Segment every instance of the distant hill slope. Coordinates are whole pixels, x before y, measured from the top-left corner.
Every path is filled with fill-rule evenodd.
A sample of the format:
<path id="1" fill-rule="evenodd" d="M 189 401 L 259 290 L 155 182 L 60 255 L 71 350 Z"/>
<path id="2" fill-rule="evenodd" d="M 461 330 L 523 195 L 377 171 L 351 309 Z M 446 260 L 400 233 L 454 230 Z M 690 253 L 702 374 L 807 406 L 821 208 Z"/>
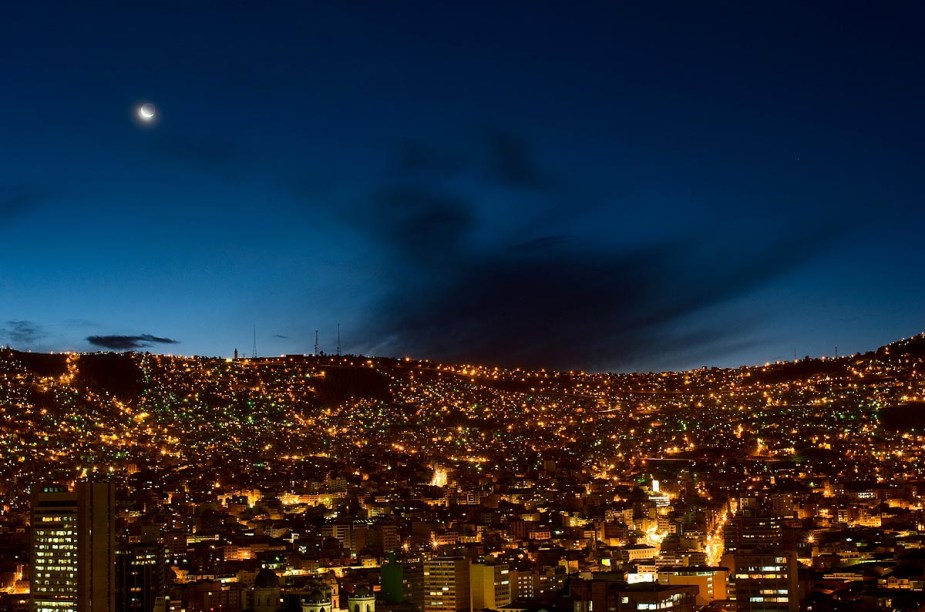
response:
<path id="1" fill-rule="evenodd" d="M 253 359 L 191 358 L 137 353 L 41 354 L 0 349 L 0 491 L 24 491 L 39 477 L 67 480 L 86 470 L 187 469 L 193 465 L 259 482 L 265 469 L 286 470 L 309 457 L 315 466 L 367 464 L 404 464 L 415 474 L 437 464 L 472 473 L 535 474 L 550 457 L 559 467 L 605 474 L 678 465 L 743 465 L 753 461 L 773 461 L 778 468 L 798 461 L 805 470 L 866 460 L 858 449 L 925 445 L 925 336 L 916 336 L 861 354 L 729 369 L 707 368 L 683 372 L 619 374 L 541 371 L 362 356 L 294 356 Z M 845 440 L 851 441 L 853 456 L 843 455 Z M 897 470 L 911 469 L 901 453 Z"/>

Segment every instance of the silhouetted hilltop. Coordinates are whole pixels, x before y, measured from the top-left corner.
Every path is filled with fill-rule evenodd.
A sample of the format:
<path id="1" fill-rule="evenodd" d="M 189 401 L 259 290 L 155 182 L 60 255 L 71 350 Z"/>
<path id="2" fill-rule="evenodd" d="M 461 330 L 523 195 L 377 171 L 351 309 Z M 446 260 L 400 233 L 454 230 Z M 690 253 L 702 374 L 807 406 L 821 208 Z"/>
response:
<path id="1" fill-rule="evenodd" d="M 383 373 L 368 367 L 363 367 L 357 364 L 334 367 L 328 366 L 324 371 L 324 376 L 317 379 L 314 385 L 318 399 L 324 403 L 337 404 L 353 399 L 373 399 L 384 400 L 389 398 L 389 380 Z"/>
<path id="2" fill-rule="evenodd" d="M 131 354 L 115 353 L 80 354 L 77 364 L 77 372 L 75 383 L 98 392 L 109 393 L 125 402 L 130 403 L 134 402 L 143 390 L 142 373 L 135 358 Z"/>
<path id="3" fill-rule="evenodd" d="M 67 372 L 67 355 L 63 354 L 53 354 L 12 351 L 16 358 L 27 370 L 40 376 L 61 376 Z"/>
<path id="4" fill-rule="evenodd" d="M 845 363 L 842 359 L 824 359 L 803 358 L 805 359 L 793 362 L 779 362 L 756 370 L 753 376 L 754 381 L 766 384 L 770 384 L 802 380 L 821 375 L 838 375 L 844 373 Z"/>
<path id="5" fill-rule="evenodd" d="M 880 422 L 883 427 L 895 431 L 905 431 L 913 429 L 925 430 L 925 401 L 917 400 L 919 401 L 907 401 L 899 404 L 887 406 L 883 408 L 879 411 Z"/>

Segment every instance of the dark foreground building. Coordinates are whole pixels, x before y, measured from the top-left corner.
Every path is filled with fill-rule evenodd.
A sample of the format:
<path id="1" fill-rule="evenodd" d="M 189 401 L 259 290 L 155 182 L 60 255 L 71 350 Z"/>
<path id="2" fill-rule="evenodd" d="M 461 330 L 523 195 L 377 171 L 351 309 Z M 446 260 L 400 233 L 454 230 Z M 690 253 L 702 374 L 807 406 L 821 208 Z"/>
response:
<path id="1" fill-rule="evenodd" d="M 622 580 L 623 574 L 609 574 L 601 573 L 590 580 L 578 579 L 573 581 L 571 593 L 574 604 L 574 612 L 632 612 L 650 610 L 678 612 L 693 612 L 697 609 L 696 600 L 698 588 L 692 585 L 668 585 L 651 582 L 628 584 Z"/>

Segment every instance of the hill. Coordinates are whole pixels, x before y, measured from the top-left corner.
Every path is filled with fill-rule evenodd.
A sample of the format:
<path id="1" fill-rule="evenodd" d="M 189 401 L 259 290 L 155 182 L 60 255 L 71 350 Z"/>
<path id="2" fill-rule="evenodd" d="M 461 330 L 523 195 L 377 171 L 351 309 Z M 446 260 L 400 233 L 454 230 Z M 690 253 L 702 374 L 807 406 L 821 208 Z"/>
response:
<path id="1" fill-rule="evenodd" d="M 296 357 L 230 360 L 128 353 L 49 355 L 0 350 L 0 408 L 5 416 L 0 434 L 0 477 L 14 493 L 43 478 L 69 479 L 78 474 L 103 470 L 118 474 L 141 468 L 172 475 L 191 464 L 252 483 L 294 468 L 292 461 L 311 461 L 315 469 L 364 464 L 408 465 L 414 474 L 430 465 L 452 466 L 459 474 L 493 469 L 507 475 L 532 473 L 551 459 L 564 468 L 603 474 L 675 465 L 710 466 L 770 461 L 780 469 L 795 462 L 826 467 L 859 461 L 856 447 L 849 456 L 844 440 L 860 446 L 917 440 L 925 426 L 925 337 L 915 336 L 866 353 L 831 359 L 807 359 L 755 367 L 644 374 L 583 374 L 354 356 Z"/>

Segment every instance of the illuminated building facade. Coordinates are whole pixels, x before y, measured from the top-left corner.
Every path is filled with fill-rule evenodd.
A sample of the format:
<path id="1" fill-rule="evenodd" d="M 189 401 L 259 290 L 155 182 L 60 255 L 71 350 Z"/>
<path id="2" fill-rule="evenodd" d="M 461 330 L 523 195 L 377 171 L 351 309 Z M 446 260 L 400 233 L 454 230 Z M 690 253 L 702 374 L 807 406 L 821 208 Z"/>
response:
<path id="1" fill-rule="evenodd" d="M 779 546 L 782 541 L 782 522 L 777 516 L 767 511 L 761 511 L 748 508 L 737 513 L 729 522 L 724 531 L 725 545 L 725 552 L 735 552 L 739 550 L 750 550 L 757 547 L 772 547 Z"/>
<path id="2" fill-rule="evenodd" d="M 510 572 L 507 564 L 493 564 L 473 563 L 470 567 L 471 610 L 496 609 L 511 602 L 511 595 Z"/>
<path id="3" fill-rule="evenodd" d="M 60 612 L 64 611 L 91 612 L 110 612 L 115 610 L 115 537 L 114 487 L 109 483 L 78 483 L 74 492 L 62 487 L 45 487 L 33 497 L 32 524 L 33 530 L 31 552 L 32 570 L 30 611 L 35 612 Z"/>
<path id="4" fill-rule="evenodd" d="M 453 612 L 470 609 L 470 581 L 469 562 L 463 557 L 442 556 L 425 562 L 424 567 L 424 612 Z"/>
<path id="5" fill-rule="evenodd" d="M 663 567 L 658 570 L 658 581 L 663 584 L 674 585 L 692 585 L 698 587 L 697 606 L 704 606 L 714 601 L 727 599 L 726 583 L 729 572 L 727 568 L 720 567 L 688 566 L 686 567 Z"/>
<path id="6" fill-rule="evenodd" d="M 768 551 L 736 552 L 735 557 L 735 602 L 738 610 L 748 612 L 796 612 L 799 608 L 800 596 L 798 592 L 798 582 L 796 553 L 792 551 L 766 550 Z"/>
<path id="7" fill-rule="evenodd" d="M 33 500 L 32 518 L 31 577 L 30 583 L 32 612 L 56 612 L 75 609 L 77 600 L 77 569 L 78 507 L 77 496 L 65 488 L 46 487 Z"/>

